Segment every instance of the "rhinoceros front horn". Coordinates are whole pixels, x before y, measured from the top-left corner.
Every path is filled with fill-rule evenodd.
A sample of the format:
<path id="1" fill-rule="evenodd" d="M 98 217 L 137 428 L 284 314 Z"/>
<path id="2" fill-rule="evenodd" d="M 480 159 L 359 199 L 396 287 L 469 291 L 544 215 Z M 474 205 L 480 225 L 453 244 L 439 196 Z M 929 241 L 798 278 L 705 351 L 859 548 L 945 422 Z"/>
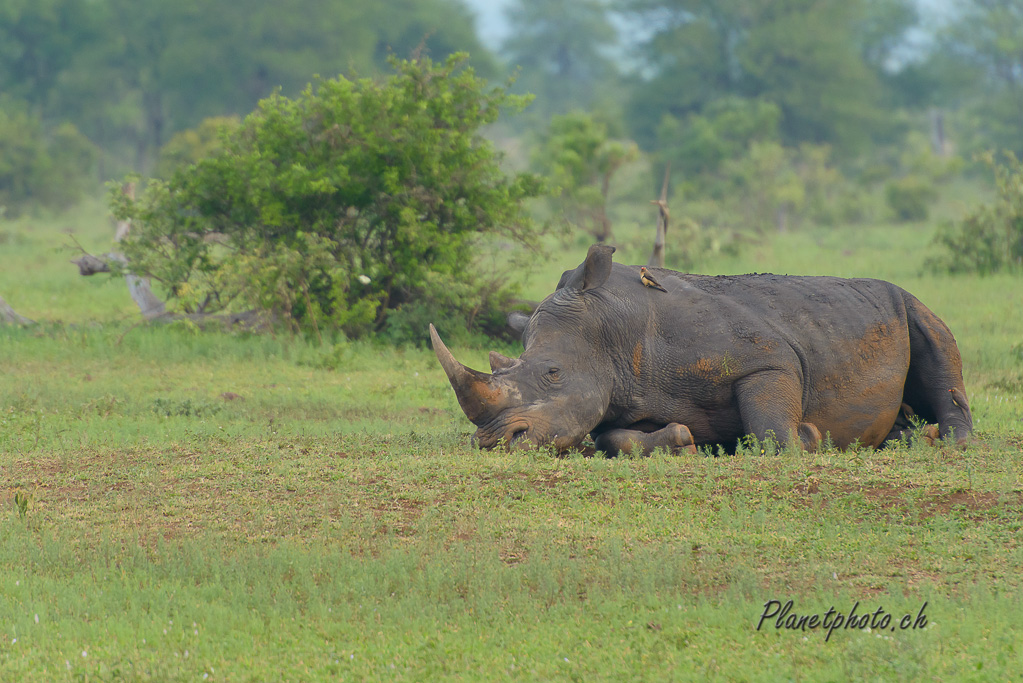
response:
<path id="1" fill-rule="evenodd" d="M 454 390 L 460 406 L 470 421 L 479 426 L 487 422 L 487 417 L 499 409 L 504 395 L 503 391 L 495 386 L 491 375 L 468 368 L 456 360 L 440 338 L 434 326 L 430 324 L 430 332 L 433 349 Z"/>

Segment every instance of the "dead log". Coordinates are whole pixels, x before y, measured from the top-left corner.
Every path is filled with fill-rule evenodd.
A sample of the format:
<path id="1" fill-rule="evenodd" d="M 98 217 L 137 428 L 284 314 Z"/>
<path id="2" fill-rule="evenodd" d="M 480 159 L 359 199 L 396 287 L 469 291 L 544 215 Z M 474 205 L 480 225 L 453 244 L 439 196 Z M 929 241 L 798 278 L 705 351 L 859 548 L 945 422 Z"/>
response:
<path id="1" fill-rule="evenodd" d="M 165 303 L 152 292 L 148 279 L 127 272 L 125 279 L 130 295 L 146 319 L 152 319 L 161 315 L 166 311 Z M 70 262 L 77 265 L 82 276 L 89 276 L 99 273 L 111 273 L 111 262 L 124 266 L 128 263 L 123 255 L 116 253 L 109 253 L 99 257 L 83 252 L 82 256 Z"/>
<path id="2" fill-rule="evenodd" d="M 20 315 L 0 296 L 0 324 L 6 324 L 26 326 L 35 324 L 35 321 Z"/>
<path id="3" fill-rule="evenodd" d="M 251 310 L 234 313 L 173 313 L 166 310 L 165 302 L 158 298 L 151 290 L 148 279 L 127 272 L 125 277 L 129 292 L 146 321 L 166 323 L 185 320 L 193 323 L 202 329 L 213 328 L 223 329 L 232 328 L 240 328 L 253 331 L 269 329 L 272 317 L 261 311 Z M 108 253 L 99 257 L 83 252 L 82 256 L 70 261 L 79 267 L 80 274 L 84 276 L 112 272 L 111 264 L 115 263 L 122 267 L 127 264 L 125 256 L 115 253 Z"/>
<path id="4" fill-rule="evenodd" d="M 210 314 L 201 312 L 182 314 L 168 312 L 164 301 L 155 295 L 151 288 L 149 279 L 131 273 L 125 272 L 125 278 L 129 293 L 147 322 L 172 322 L 186 320 L 203 329 L 208 327 L 229 328 L 241 328 L 254 331 L 270 328 L 271 316 L 259 311 L 251 310 L 238 313 Z M 82 255 L 70 262 L 77 265 L 82 276 L 89 276 L 99 273 L 110 273 L 113 269 L 111 264 L 116 264 L 118 270 L 127 271 L 128 260 L 122 253 L 113 252 L 97 256 L 88 253 L 79 245 Z M 118 221 L 116 227 L 115 242 L 119 242 L 129 235 L 132 226 L 130 221 Z M 122 192 L 134 199 L 135 187 L 133 183 L 129 183 L 122 187 Z"/>
<path id="5" fill-rule="evenodd" d="M 105 260 L 87 253 L 83 253 L 83 255 L 77 259 L 71 260 L 71 263 L 77 265 L 82 276 L 90 276 L 97 273 L 106 273 L 110 272 L 109 264 Z"/>

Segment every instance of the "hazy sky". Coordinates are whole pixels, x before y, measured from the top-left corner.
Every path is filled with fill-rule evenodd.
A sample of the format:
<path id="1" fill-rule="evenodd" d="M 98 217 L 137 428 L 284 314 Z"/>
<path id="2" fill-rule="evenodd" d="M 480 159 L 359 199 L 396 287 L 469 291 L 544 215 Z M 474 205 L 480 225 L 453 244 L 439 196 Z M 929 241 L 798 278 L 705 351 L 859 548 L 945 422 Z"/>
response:
<path id="1" fill-rule="evenodd" d="M 477 15 L 477 29 L 485 45 L 496 50 L 507 34 L 507 24 L 504 14 L 506 9 L 514 0 L 462 0 Z M 918 6 L 924 15 L 945 17 L 949 13 L 955 0 L 916 0 Z"/>
<path id="2" fill-rule="evenodd" d="M 506 8 L 512 0 L 463 0 L 468 7 L 477 15 L 477 29 L 485 45 L 495 50 L 507 34 L 507 26 L 504 14 Z"/>

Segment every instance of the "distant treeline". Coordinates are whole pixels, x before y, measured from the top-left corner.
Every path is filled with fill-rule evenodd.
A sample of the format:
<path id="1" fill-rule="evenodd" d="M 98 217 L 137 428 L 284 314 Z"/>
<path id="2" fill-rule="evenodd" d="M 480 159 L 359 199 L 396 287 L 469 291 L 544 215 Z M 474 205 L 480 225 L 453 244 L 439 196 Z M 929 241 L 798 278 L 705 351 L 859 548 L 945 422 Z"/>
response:
<path id="1" fill-rule="evenodd" d="M 0 204 L 12 205 L 26 176 L 48 178 L 42 185 L 69 186 L 70 170 L 90 165 L 94 179 L 117 177 L 127 170 L 153 173 L 161 149 L 177 132 L 198 127 L 205 118 L 246 114 L 276 89 L 294 96 L 316 75 L 374 77 L 385 70 L 389 54 L 404 58 L 423 53 L 439 60 L 456 51 L 467 51 L 478 74 L 497 81 L 519 68 L 515 91 L 536 94 L 532 107 L 510 123 L 512 134 L 545 130 L 553 115 L 580 110 L 592 113 L 612 138 L 632 140 L 660 166 L 670 162 L 678 177 L 694 180 L 753 172 L 728 166 L 756 148 L 767 168 L 783 147 L 793 168 L 824 154 L 847 174 L 898 176 L 907 172 L 899 157 L 923 140 L 938 157 L 998 148 L 1023 153 L 1023 5 L 1016 0 L 961 0 L 938 21 L 912 0 L 516 0 L 507 9 L 510 32 L 501 45 L 482 45 L 470 11 L 460 0 L 295 0 L 291 2 L 196 0 L 138 2 L 134 0 L 0 0 L 0 144 L 8 161 L 0 166 Z M 31 172 L 11 170 L 15 158 L 34 159 Z M 59 198 L 35 189 L 35 200 L 61 203 Z"/>
<path id="2" fill-rule="evenodd" d="M 297 94 L 316 74 L 329 78 L 343 72 L 371 76 L 386 68 L 388 54 L 406 57 L 418 49 L 441 57 L 461 49 L 473 53 L 475 66 L 486 76 L 495 75 L 495 63 L 476 37 L 471 15 L 460 3 L 449 0 L 295 0 L 285 3 L 262 0 L 172 0 L 139 2 L 135 0 L 0 0 L 0 109 L 25 108 L 48 128 L 69 121 L 103 153 L 99 155 L 101 177 L 115 177 L 130 169 L 150 172 L 159 150 L 175 132 L 194 127 L 206 117 L 249 113 L 259 100 L 281 87 L 285 94 Z"/>

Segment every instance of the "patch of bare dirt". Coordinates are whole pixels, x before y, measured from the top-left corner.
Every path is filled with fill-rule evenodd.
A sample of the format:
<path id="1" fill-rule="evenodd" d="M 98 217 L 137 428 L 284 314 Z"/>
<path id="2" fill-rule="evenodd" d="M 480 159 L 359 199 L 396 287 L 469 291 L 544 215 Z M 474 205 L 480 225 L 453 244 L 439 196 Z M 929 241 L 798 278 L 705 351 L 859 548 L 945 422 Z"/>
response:
<path id="1" fill-rule="evenodd" d="M 956 508 L 962 508 L 975 513 L 986 512 L 996 508 L 1019 509 L 1023 508 L 1023 491 L 1015 491 L 1003 493 L 965 490 L 929 495 L 928 499 L 921 506 L 927 516 L 938 514 L 944 515 Z"/>
<path id="2" fill-rule="evenodd" d="M 795 500 L 797 504 L 810 505 L 809 497 L 824 493 L 827 497 L 821 502 L 825 504 L 837 498 L 859 494 L 875 507 L 884 510 L 918 510 L 924 519 L 939 515 L 944 516 L 956 510 L 966 511 L 971 519 L 976 519 L 984 514 L 998 509 L 1023 510 L 1023 491 L 1000 492 L 969 490 L 944 491 L 939 489 L 929 489 L 920 493 L 921 487 L 913 484 L 868 486 L 837 483 L 827 483 L 815 477 L 794 484 L 788 492 L 776 489 L 779 496 L 791 499 L 791 493 L 799 494 L 804 500 Z"/>

